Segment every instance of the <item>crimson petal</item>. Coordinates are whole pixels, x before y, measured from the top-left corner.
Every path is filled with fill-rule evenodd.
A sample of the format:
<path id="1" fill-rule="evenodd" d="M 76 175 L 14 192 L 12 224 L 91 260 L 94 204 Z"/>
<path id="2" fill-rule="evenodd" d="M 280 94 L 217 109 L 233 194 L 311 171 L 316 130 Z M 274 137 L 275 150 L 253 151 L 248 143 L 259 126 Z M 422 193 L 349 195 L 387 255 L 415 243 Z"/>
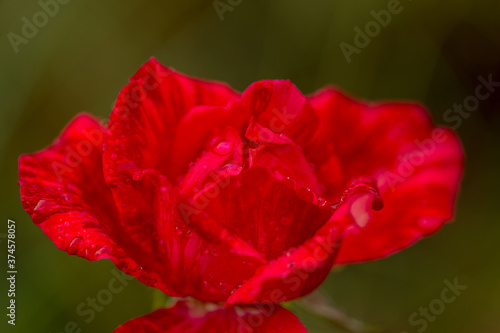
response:
<path id="1" fill-rule="evenodd" d="M 265 127 L 278 134 L 284 134 L 303 150 L 306 158 L 313 163 L 323 163 L 324 159 L 329 155 L 330 148 L 327 144 L 323 127 L 317 115 L 309 103 L 307 98 L 288 80 L 266 80 L 253 83 L 242 93 L 241 100 L 242 106 L 248 110 L 254 117 L 257 123 Z"/>
<path id="2" fill-rule="evenodd" d="M 208 201 L 204 210 L 209 216 L 237 235 L 270 260 L 275 258 L 291 247 L 299 245 L 314 234 L 331 216 L 331 211 L 314 192 L 292 180 L 272 173 L 268 168 L 253 167 L 236 176 L 227 177 L 217 196 Z M 203 190 L 199 195 L 205 195 Z"/>
<path id="3" fill-rule="evenodd" d="M 420 106 L 406 103 L 367 104 L 353 100 L 335 89 L 327 89 L 313 96 L 308 99 L 327 128 L 334 151 L 329 161 L 318 168 L 317 175 L 320 181 L 327 185 L 325 194 L 328 198 L 340 196 L 340 190 L 355 177 L 365 176 L 375 179 L 385 206 L 383 210 L 375 213 L 370 223 L 359 233 L 346 236 L 337 263 L 349 263 L 377 259 L 387 256 L 412 244 L 421 238 L 434 232 L 453 217 L 454 204 L 463 170 L 463 153 L 459 140 L 453 132 L 433 125 L 427 111 Z"/>
<path id="4" fill-rule="evenodd" d="M 165 290 L 165 286 L 161 282 L 156 274 L 142 268 L 149 263 L 142 251 L 128 236 L 120 230 L 118 214 L 111 193 L 105 184 L 102 169 L 102 144 L 107 134 L 105 129 L 95 120 L 87 115 L 78 115 L 67 127 L 56 141 L 49 148 L 34 154 L 21 156 L 19 160 L 19 181 L 21 188 L 21 197 L 24 209 L 30 214 L 33 220 L 56 245 L 60 250 L 91 260 L 110 259 L 123 271 L 137 278 L 145 284 Z"/>
<path id="5" fill-rule="evenodd" d="M 152 268 L 161 277 L 163 282 L 169 288 L 163 291 L 170 295 L 181 296 L 190 296 L 200 300 L 214 302 L 225 301 L 233 290 L 243 281 L 248 279 L 263 262 L 258 253 L 245 242 L 208 218 L 205 214 L 200 212 L 190 202 L 183 202 L 166 177 L 153 170 L 141 171 L 141 177 L 136 177 L 128 187 L 128 191 L 135 187 L 144 189 L 144 206 L 140 206 L 140 215 L 144 210 L 151 219 L 150 243 L 149 247 L 142 246 L 143 251 L 149 251 L 144 255 L 157 264 Z M 128 197 L 131 208 L 124 208 L 126 212 L 131 211 L 136 213 L 137 202 L 134 206 L 134 197 Z M 126 192 L 122 195 L 126 199 Z"/>
<path id="6" fill-rule="evenodd" d="M 125 88 L 121 91 L 109 121 L 109 135 L 104 146 L 103 158 L 105 179 L 112 191 L 120 216 L 122 227 L 147 253 L 155 254 L 159 248 L 160 239 L 157 230 L 157 220 L 150 207 L 157 185 L 149 177 L 142 180 L 144 174 L 150 172 L 164 175 L 171 181 L 176 181 L 173 172 L 172 144 L 178 123 L 188 111 L 199 105 L 222 106 L 237 95 L 230 88 L 223 84 L 206 82 L 188 77 L 163 66 L 153 59 L 140 68 Z"/>
<path id="7" fill-rule="evenodd" d="M 271 173 L 278 174 L 282 177 L 289 177 L 303 186 L 309 188 L 315 192 L 320 194 L 320 186 L 312 170 L 312 167 L 305 157 L 301 149 L 289 138 L 283 134 L 279 135 L 257 123 L 252 122 L 245 133 L 246 138 L 257 144 L 257 148 L 249 148 L 248 168 L 257 167 L 269 169 Z"/>
<path id="8" fill-rule="evenodd" d="M 228 305 L 270 302 L 283 302 L 292 300 L 310 293 L 320 285 L 328 275 L 336 259 L 343 238 L 346 232 L 361 229 L 364 225 L 357 225 L 359 215 L 370 214 L 371 210 L 381 208 L 379 193 L 369 182 L 360 180 L 345 192 L 341 202 L 333 207 L 334 211 L 332 216 L 313 236 L 297 247 L 291 248 L 281 256 L 258 269 L 255 275 L 232 294 L 226 303 Z M 364 205 L 368 201 L 370 205 Z"/>
<path id="9" fill-rule="evenodd" d="M 241 308 L 222 308 L 215 305 L 191 304 L 184 301 L 178 301 L 172 308 L 160 309 L 150 314 L 132 320 L 117 328 L 113 333 L 166 333 L 170 332 L 195 333 L 272 333 L 276 332 L 299 333 L 305 333 L 308 331 L 294 314 L 278 305 L 274 304 L 267 304 L 255 306 L 248 306 Z"/>
<path id="10" fill-rule="evenodd" d="M 173 174 L 177 175 L 186 170 L 191 161 L 193 161 L 202 153 L 203 149 L 207 149 L 207 143 L 213 137 L 217 135 L 217 131 L 226 127 L 233 127 L 239 132 L 244 131 L 244 125 L 247 124 L 250 117 L 249 112 L 245 113 L 245 110 L 241 108 L 239 101 L 232 101 L 225 107 L 201 106 L 192 108 L 181 120 L 176 130 L 172 150 L 172 156 L 176 156 L 173 162 L 174 166 Z"/>
<path id="11" fill-rule="evenodd" d="M 208 151 L 203 152 L 202 156 L 195 162 L 190 165 L 190 168 L 186 175 L 184 176 L 180 185 L 180 192 L 187 196 L 192 197 L 202 189 L 208 186 L 217 186 L 217 182 L 220 178 L 239 174 L 242 169 L 242 142 L 239 134 L 237 130 L 231 127 L 220 129 L 221 133 L 212 137 L 208 146 Z"/>

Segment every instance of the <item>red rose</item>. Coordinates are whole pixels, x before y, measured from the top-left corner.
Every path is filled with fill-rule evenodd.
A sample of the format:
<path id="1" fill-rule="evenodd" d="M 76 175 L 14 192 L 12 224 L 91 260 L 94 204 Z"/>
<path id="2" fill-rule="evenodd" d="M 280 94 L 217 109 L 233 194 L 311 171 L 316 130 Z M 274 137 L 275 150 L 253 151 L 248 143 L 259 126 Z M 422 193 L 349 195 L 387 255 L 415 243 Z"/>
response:
<path id="1" fill-rule="evenodd" d="M 425 109 L 415 104 L 401 103 L 369 104 L 353 100 L 332 87 L 305 98 L 290 81 L 262 81 L 254 83 L 241 94 L 223 84 L 198 80 L 182 75 L 151 60 L 138 71 L 120 94 L 106 129 L 89 115 L 78 115 L 50 147 L 38 153 L 22 156 L 19 162 L 21 197 L 25 210 L 60 249 L 90 260 L 111 259 L 119 269 L 172 296 L 191 297 L 206 302 L 225 303 L 227 310 L 217 305 L 203 307 L 204 318 L 199 316 L 200 309 L 184 302 L 123 325 L 117 332 L 143 332 L 177 331 L 190 332 L 209 332 L 208 327 L 217 327 L 228 332 L 242 332 L 258 325 L 257 332 L 271 332 L 281 329 L 291 332 L 306 331 L 293 314 L 275 304 L 305 295 L 320 285 L 334 265 L 377 259 L 391 254 L 436 231 L 451 218 L 463 167 L 463 153 L 457 136 L 449 130 L 435 127 Z"/>

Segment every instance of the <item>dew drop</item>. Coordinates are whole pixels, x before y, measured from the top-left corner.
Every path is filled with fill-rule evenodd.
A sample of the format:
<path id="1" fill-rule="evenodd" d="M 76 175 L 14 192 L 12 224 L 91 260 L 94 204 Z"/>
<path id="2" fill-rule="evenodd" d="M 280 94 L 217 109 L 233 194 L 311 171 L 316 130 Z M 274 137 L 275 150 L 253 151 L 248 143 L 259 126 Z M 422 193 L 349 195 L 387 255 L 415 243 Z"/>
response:
<path id="1" fill-rule="evenodd" d="M 116 160 L 117 158 L 117 154 L 116 153 L 112 153 L 110 156 L 110 157 L 112 160 Z"/>
<path id="2" fill-rule="evenodd" d="M 136 181 L 138 181 L 142 179 L 144 175 L 144 172 L 142 171 L 136 171 L 138 172 L 134 172 L 133 176 L 133 180 Z"/>
<path id="3" fill-rule="evenodd" d="M 60 227 L 57 231 L 58 233 L 62 233 L 64 230 L 61 228 Z"/>
<path id="4" fill-rule="evenodd" d="M 65 223 L 64 221 L 64 226 L 67 227 L 68 227 L 70 223 L 67 221 Z"/>
<path id="5" fill-rule="evenodd" d="M 179 227 L 175 227 L 175 233 L 179 236 L 183 234 L 183 232 Z"/>
<path id="6" fill-rule="evenodd" d="M 441 225 L 439 220 L 434 218 L 428 217 L 424 217 L 418 220 L 419 226 L 427 230 L 433 230 L 437 228 Z"/>
<path id="7" fill-rule="evenodd" d="M 46 201 L 45 200 L 42 200 L 38 201 L 38 202 L 36 206 L 35 205 L 34 211 L 36 211 L 43 208 L 45 204 Z"/>
<path id="8" fill-rule="evenodd" d="M 359 234 L 360 230 L 359 227 L 352 225 L 348 225 L 350 226 L 347 226 L 345 230 L 346 234 L 354 235 Z"/>
<path id="9" fill-rule="evenodd" d="M 340 202 L 337 202 L 333 204 L 329 207 L 333 210 L 336 210 L 340 204 Z"/>
<path id="10" fill-rule="evenodd" d="M 228 290 L 229 284 L 222 282 L 220 282 L 219 285 L 220 290 L 224 291 Z"/>
<path id="11" fill-rule="evenodd" d="M 233 148 L 233 143 L 228 141 L 222 141 L 218 143 L 213 150 L 214 153 L 220 155 L 226 155 L 231 152 L 231 151 Z"/>

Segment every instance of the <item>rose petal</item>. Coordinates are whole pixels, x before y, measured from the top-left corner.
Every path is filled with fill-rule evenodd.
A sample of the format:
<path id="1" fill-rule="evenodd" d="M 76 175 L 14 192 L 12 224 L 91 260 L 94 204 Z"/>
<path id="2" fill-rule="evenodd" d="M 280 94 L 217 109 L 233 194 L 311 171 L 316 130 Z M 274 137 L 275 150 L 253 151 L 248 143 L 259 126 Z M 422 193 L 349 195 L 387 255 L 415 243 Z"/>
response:
<path id="1" fill-rule="evenodd" d="M 355 224 L 362 208 L 369 214 L 372 210 L 381 208 L 377 189 L 373 187 L 366 181 L 358 181 L 345 192 L 341 202 L 335 206 L 335 210 L 330 220 L 326 223 L 310 238 L 295 248 L 290 248 L 287 252 L 268 264 L 259 268 L 254 276 L 233 293 L 225 305 L 271 302 L 285 302 L 306 295 L 318 287 L 328 275 L 335 261 L 344 234 L 348 231 L 359 230 L 360 226 Z M 364 204 L 370 201 L 370 205 Z"/>
<path id="2" fill-rule="evenodd" d="M 212 228 L 208 234 L 203 214 L 189 221 L 182 218 L 179 209 L 185 208 L 168 180 L 155 169 L 141 169 L 132 161 L 134 152 L 141 155 L 141 145 L 129 147 L 127 151 L 119 151 L 124 145 L 121 141 L 117 143 L 110 140 L 106 142 L 116 145 L 105 150 L 104 159 L 107 164 L 107 179 L 111 187 L 121 215 L 123 228 L 139 243 L 148 256 L 162 262 L 161 274 L 166 284 L 171 285 L 176 295 L 191 296 L 204 301 L 224 301 L 238 284 L 251 276 L 261 261 L 246 243 L 228 233 L 222 228 Z M 227 265 L 237 269 L 236 273 L 227 269 Z M 199 173 L 186 178 L 194 181 Z M 221 163 L 227 160 L 227 156 L 221 156 Z M 192 172 L 204 170 L 201 165 Z M 230 141 L 237 147 L 237 140 Z M 234 136 L 230 130 L 228 134 Z"/>
<path id="3" fill-rule="evenodd" d="M 176 181 L 172 172 L 173 168 L 172 144 L 179 121 L 191 109 L 199 105 L 222 106 L 237 95 L 230 88 L 223 84 L 206 82 L 185 76 L 163 66 L 153 59 L 140 68 L 131 81 L 121 92 L 110 118 L 109 127 L 110 135 L 106 141 L 103 159 L 105 179 L 112 191 L 120 216 L 123 228 L 146 252 L 153 253 L 158 250 L 159 237 L 157 232 L 153 213 L 149 210 L 155 185 L 148 180 L 138 182 L 146 172 L 153 171 L 167 176 L 170 181 Z"/>
<path id="4" fill-rule="evenodd" d="M 102 170 L 102 151 L 101 147 L 106 135 L 106 130 L 95 120 L 87 115 L 78 115 L 67 127 L 53 145 L 42 151 L 34 154 L 21 156 L 19 163 L 19 174 L 23 207 L 31 216 L 33 220 L 56 245 L 60 250 L 91 260 L 110 259 L 123 271 L 137 278 L 144 283 L 162 290 L 168 290 L 154 272 L 147 269 L 154 265 L 137 245 L 121 229 L 118 223 L 119 217 L 111 194 L 104 181 Z"/>
<path id="5" fill-rule="evenodd" d="M 338 259 L 338 263 L 345 263 L 363 261 L 385 257 L 412 244 L 421 238 L 434 232 L 453 217 L 454 204 L 457 194 L 463 168 L 463 152 L 458 139 L 451 131 L 434 127 L 426 110 L 420 106 L 406 103 L 366 104 L 356 101 L 333 89 L 327 89 L 311 97 L 309 101 L 322 120 L 328 126 L 329 140 L 333 143 L 334 151 L 329 161 L 318 168 L 317 176 L 320 181 L 327 185 L 325 192 L 327 199 L 339 196 L 340 191 L 354 177 L 367 176 L 376 179 L 385 206 L 383 210 L 375 213 L 371 222 L 358 234 L 353 234 L 345 237 Z"/>
<path id="6" fill-rule="evenodd" d="M 238 101 L 232 101 L 225 107 L 217 107 L 201 106 L 192 108 L 182 119 L 177 128 L 173 142 L 172 155 L 176 158 L 172 161 L 173 165 L 173 174 L 180 174 L 187 170 L 188 165 L 198 157 L 207 146 L 207 142 L 210 142 L 213 137 L 217 135 L 216 131 L 228 127 L 234 128 L 239 132 L 243 131 L 250 118 L 250 114 L 240 107 Z"/>
<path id="7" fill-rule="evenodd" d="M 276 332 L 299 333 L 306 333 L 307 331 L 304 326 L 294 314 L 278 305 L 274 304 L 268 304 L 256 306 L 249 306 L 242 308 L 223 308 L 216 306 L 193 305 L 183 301 L 178 301 L 172 308 L 160 309 L 150 314 L 132 320 L 118 327 L 114 333 L 158 333 L 162 332 L 203 333 L 272 333 Z"/>
<path id="8" fill-rule="evenodd" d="M 437 144 L 434 152 L 425 156 L 420 165 L 412 165 L 415 169 L 410 174 L 398 172 L 398 169 L 378 173 L 378 182 L 384 202 L 384 209 L 375 213 L 372 222 L 359 234 L 346 237 L 340 253 L 338 263 L 345 263 L 371 260 L 390 255 L 437 231 L 447 222 L 453 218 L 454 207 L 463 170 L 462 163 L 462 150 L 459 141 L 451 131 L 446 131 L 447 137 L 445 142 Z"/>
<path id="9" fill-rule="evenodd" d="M 134 181 L 135 185 L 123 186 L 129 191 L 136 187 L 144 190 L 140 210 L 136 212 L 137 205 L 135 196 L 127 197 L 127 193 L 122 193 L 122 198 L 128 198 L 130 207 L 123 210 L 126 214 L 130 211 L 148 218 L 153 229 L 149 232 L 150 242 L 149 246 L 141 245 L 147 257 L 157 260 L 162 263 L 156 270 L 163 280 L 164 284 L 170 286 L 169 295 L 190 296 L 200 300 L 215 302 L 225 301 L 233 290 L 243 281 L 248 279 L 263 262 L 259 254 L 245 242 L 208 218 L 205 214 L 200 213 L 191 203 L 182 202 L 180 197 L 165 176 L 160 175 L 157 171 L 148 170 L 143 172 L 140 178 L 136 177 Z M 138 232 L 137 234 L 147 236 Z"/>
<path id="10" fill-rule="evenodd" d="M 265 127 L 278 134 L 284 134 L 303 150 L 306 157 L 312 163 L 323 163 L 324 159 L 329 155 L 330 148 L 327 144 L 328 142 L 324 140 L 325 134 L 323 127 L 317 115 L 309 104 L 308 100 L 289 80 L 267 80 L 253 83 L 241 94 L 242 106 L 252 113 L 257 123 Z"/>
<path id="11" fill-rule="evenodd" d="M 181 193 L 189 197 L 193 196 L 202 189 L 208 186 L 216 186 L 219 178 L 239 174 L 242 168 L 242 142 L 239 134 L 237 130 L 231 127 L 222 128 L 220 135 L 215 135 L 211 138 L 208 151 L 204 152 L 198 160 L 190 165 L 190 169 L 184 177 L 181 184 L 179 185 Z"/>
<path id="12" fill-rule="evenodd" d="M 279 135 L 264 127 L 256 123 L 251 123 L 245 134 L 246 138 L 257 144 L 257 148 L 249 149 L 249 157 L 248 168 L 257 167 L 269 169 L 271 173 L 278 174 L 283 177 L 288 177 L 305 187 L 309 188 L 315 192 L 320 194 L 320 187 L 310 164 L 306 159 L 301 149 L 290 139 L 283 134 Z"/>
<path id="13" fill-rule="evenodd" d="M 331 211 L 321 199 L 312 191 L 288 178 L 273 176 L 267 168 L 252 168 L 244 171 L 239 175 L 226 178 L 223 184 L 219 189 L 217 196 L 212 196 L 203 209 L 209 216 L 237 235 L 270 260 L 275 258 L 291 247 L 300 245 L 317 231 L 331 216 Z M 205 191 L 200 191 L 199 196 L 206 196 Z"/>
<path id="14" fill-rule="evenodd" d="M 168 176 L 171 180 L 176 179 L 172 173 L 172 161 L 175 160 L 172 149 L 173 142 L 179 122 L 190 110 L 198 106 L 214 107 L 223 106 L 239 96 L 226 85 L 221 83 L 202 81 L 176 72 L 158 63 L 155 59 L 151 60 L 142 66 L 132 78 L 130 83 L 120 93 L 110 119 L 109 125 L 111 133 L 109 149 L 118 154 L 128 154 L 122 158 L 134 163 L 137 167 L 145 169 L 155 169 Z"/>

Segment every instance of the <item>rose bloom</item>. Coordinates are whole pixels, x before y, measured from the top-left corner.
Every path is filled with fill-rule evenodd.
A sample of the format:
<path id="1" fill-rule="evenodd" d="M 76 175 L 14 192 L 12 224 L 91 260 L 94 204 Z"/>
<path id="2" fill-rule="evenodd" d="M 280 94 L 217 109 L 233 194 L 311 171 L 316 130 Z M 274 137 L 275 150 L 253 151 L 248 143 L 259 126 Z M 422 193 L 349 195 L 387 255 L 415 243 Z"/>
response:
<path id="1" fill-rule="evenodd" d="M 306 332 L 305 328 L 293 314 L 278 304 L 309 294 L 324 281 L 333 266 L 384 258 L 435 232 L 452 217 L 463 166 L 463 152 L 457 136 L 448 129 L 435 127 L 425 109 L 417 104 L 394 102 L 373 104 L 356 100 L 332 87 L 306 97 L 288 80 L 270 80 L 254 82 L 241 95 L 225 84 L 194 79 L 166 68 L 153 59 L 140 68 L 120 93 L 106 128 L 88 114 L 77 115 L 51 146 L 40 152 L 19 157 L 19 169 L 22 204 L 34 221 L 60 250 L 91 260 L 111 259 L 120 270 L 180 300 L 173 306 L 133 320 L 117 328 L 115 332 Z"/>

